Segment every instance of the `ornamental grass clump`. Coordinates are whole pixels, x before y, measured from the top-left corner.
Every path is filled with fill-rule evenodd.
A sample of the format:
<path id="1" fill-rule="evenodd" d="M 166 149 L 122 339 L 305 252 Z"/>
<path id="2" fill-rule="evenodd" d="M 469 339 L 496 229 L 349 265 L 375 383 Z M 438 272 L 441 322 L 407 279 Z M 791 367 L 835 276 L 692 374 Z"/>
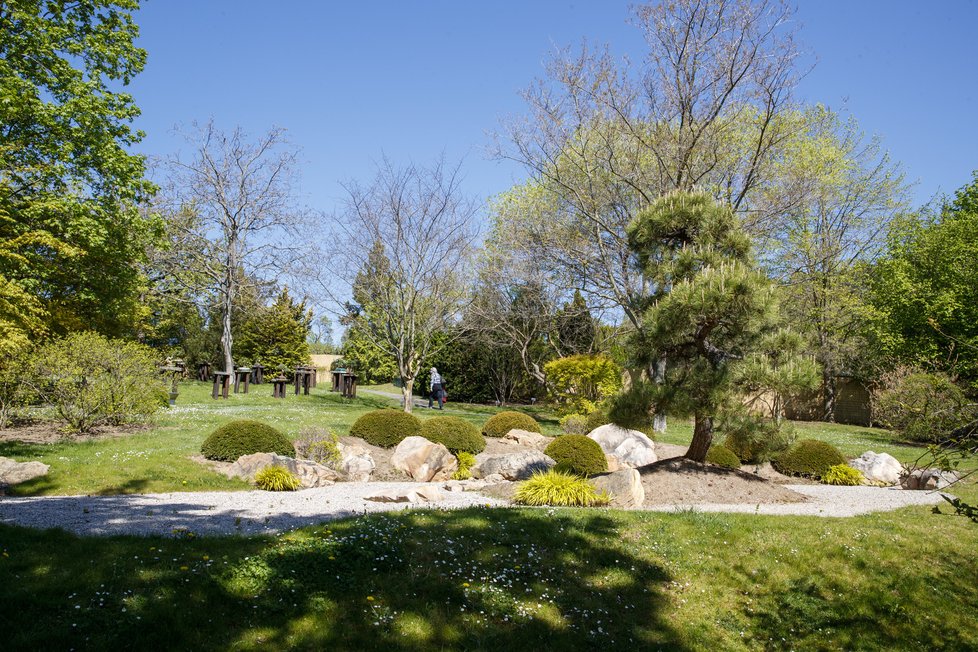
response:
<path id="1" fill-rule="evenodd" d="M 459 417 L 453 416 L 439 416 L 422 421 L 421 436 L 430 441 L 442 444 L 455 455 L 461 451 L 473 454 L 477 454 L 483 451 L 486 446 L 485 440 L 477 427 L 471 423 Z"/>
<path id="2" fill-rule="evenodd" d="M 772 462 L 775 469 L 784 475 L 808 477 L 818 479 L 824 476 L 833 466 L 846 464 L 846 460 L 840 451 L 828 443 L 812 439 L 805 439 L 797 442 L 788 449 L 776 457 Z"/>
<path id="3" fill-rule="evenodd" d="M 242 456 L 257 453 L 273 453 L 289 457 L 295 457 L 295 449 L 291 441 L 282 433 L 268 424 L 252 420 L 237 420 L 225 424 L 215 430 L 203 443 L 201 451 L 205 458 L 213 460 L 233 462 Z"/>
<path id="4" fill-rule="evenodd" d="M 558 469 L 567 471 L 578 475 L 587 476 L 606 472 L 608 470 L 607 459 L 599 444 L 586 436 L 578 435 L 565 435 L 557 438 L 547 446 L 544 452 L 556 462 Z"/>
<path id="5" fill-rule="evenodd" d="M 606 492 L 599 492 L 587 480 L 576 475 L 551 469 L 545 472 L 535 474 L 520 485 L 513 497 L 514 503 L 533 506 L 601 506 L 609 504 L 610 498 Z"/>
<path id="6" fill-rule="evenodd" d="M 739 458 L 728 448 L 721 444 L 717 444 L 710 447 L 706 457 L 706 461 L 711 464 L 725 468 L 732 469 L 739 469 L 741 464 Z"/>
<path id="7" fill-rule="evenodd" d="M 286 468 L 275 466 L 267 466 L 256 473 L 255 478 L 256 485 L 261 489 L 267 491 L 294 491 L 300 487 L 300 480 Z"/>
<path id="8" fill-rule="evenodd" d="M 361 438 L 373 445 L 385 448 L 392 448 L 396 446 L 407 437 L 420 435 L 422 426 L 420 421 L 412 415 L 396 409 L 382 409 L 366 413 L 356 420 L 351 428 L 350 435 Z"/>
<path id="9" fill-rule="evenodd" d="M 537 433 L 541 432 L 540 424 L 532 417 L 523 413 L 512 411 L 503 411 L 490 418 L 484 425 L 482 430 L 482 434 L 487 437 L 502 437 L 510 431 L 514 429 L 519 429 Z"/>
<path id="10" fill-rule="evenodd" d="M 465 480 L 471 478 L 471 473 L 470 469 L 475 465 L 476 461 L 475 457 L 473 454 L 463 451 L 459 451 L 456 456 L 458 461 L 458 468 L 452 476 L 452 480 Z"/>
<path id="11" fill-rule="evenodd" d="M 824 484 L 846 486 L 857 486 L 862 484 L 864 477 L 861 471 L 846 464 L 833 465 L 822 477 L 821 480 Z"/>

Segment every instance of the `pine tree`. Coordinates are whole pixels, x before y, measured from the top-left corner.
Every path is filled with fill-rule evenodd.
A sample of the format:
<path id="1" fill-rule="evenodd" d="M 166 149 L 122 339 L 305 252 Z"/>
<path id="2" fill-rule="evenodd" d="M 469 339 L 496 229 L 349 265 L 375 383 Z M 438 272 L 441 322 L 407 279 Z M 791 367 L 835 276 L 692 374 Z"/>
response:
<path id="1" fill-rule="evenodd" d="M 270 307 L 257 309 L 244 323 L 238 345 L 238 353 L 242 359 L 252 364 L 259 363 L 272 370 L 283 368 L 290 370 L 299 365 L 308 363 L 310 354 L 307 339 L 312 321 L 312 311 L 307 308 L 304 301 L 297 301 L 292 298 L 287 287 L 283 288 Z"/>

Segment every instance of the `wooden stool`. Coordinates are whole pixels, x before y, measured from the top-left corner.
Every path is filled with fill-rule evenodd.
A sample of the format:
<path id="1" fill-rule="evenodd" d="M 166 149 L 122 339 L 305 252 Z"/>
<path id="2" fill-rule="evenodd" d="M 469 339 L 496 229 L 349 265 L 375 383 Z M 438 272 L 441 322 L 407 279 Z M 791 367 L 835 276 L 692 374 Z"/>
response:
<path id="1" fill-rule="evenodd" d="M 273 398 L 284 398 L 286 391 L 287 378 L 283 377 L 276 377 L 271 380 L 273 387 Z"/>
<path id="2" fill-rule="evenodd" d="M 212 398 L 217 399 L 220 397 L 227 399 L 229 395 L 230 383 L 230 372 L 222 371 L 215 371 L 213 374 L 214 383 L 213 385 Z"/>
<path id="3" fill-rule="evenodd" d="M 251 368 L 239 368 L 235 370 L 234 387 L 234 393 L 239 393 L 239 387 L 243 380 L 244 388 L 243 393 L 248 393 L 251 374 Z"/>

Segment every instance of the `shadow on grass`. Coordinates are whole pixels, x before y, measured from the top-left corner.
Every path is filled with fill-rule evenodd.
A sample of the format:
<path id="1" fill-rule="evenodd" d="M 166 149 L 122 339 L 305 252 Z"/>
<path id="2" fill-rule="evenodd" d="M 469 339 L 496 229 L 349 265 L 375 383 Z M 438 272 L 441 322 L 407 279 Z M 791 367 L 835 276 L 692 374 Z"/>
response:
<path id="1" fill-rule="evenodd" d="M 516 650 L 684 649 L 663 615 L 665 584 L 671 579 L 663 568 L 630 551 L 615 520 L 596 512 L 473 509 L 459 512 L 404 512 L 336 522 L 271 539 L 206 538 L 191 540 L 127 537 L 83 539 L 57 531 L 43 532 L 0 526 L 0 540 L 8 556 L 0 566 L 0 600 L 18 607 L 0 612 L 0 626 L 8 634 L 8 649 L 71 647 L 78 649 L 161 648 L 405 650 L 506 649 Z"/>

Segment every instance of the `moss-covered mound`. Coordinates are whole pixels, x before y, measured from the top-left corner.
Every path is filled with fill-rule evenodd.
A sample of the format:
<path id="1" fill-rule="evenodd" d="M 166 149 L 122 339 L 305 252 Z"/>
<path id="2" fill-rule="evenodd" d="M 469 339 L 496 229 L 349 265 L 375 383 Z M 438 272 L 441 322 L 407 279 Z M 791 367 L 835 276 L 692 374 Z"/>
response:
<path id="1" fill-rule="evenodd" d="M 385 448 L 390 448 L 394 447 L 407 437 L 421 435 L 421 422 L 412 415 L 396 409 L 382 409 L 366 413 L 356 420 L 351 428 L 350 435 L 361 438 L 373 445 Z"/>
<path id="2" fill-rule="evenodd" d="M 490 418 L 484 425 L 482 430 L 482 434 L 487 437 L 501 437 L 507 434 L 510 430 L 519 429 L 537 433 L 541 432 L 539 424 L 534 418 L 523 413 L 512 411 L 505 411 L 497 414 Z"/>
<path id="3" fill-rule="evenodd" d="M 805 439 L 797 442 L 775 458 L 772 462 L 775 469 L 781 473 L 787 475 L 808 477 L 818 479 L 825 475 L 831 467 L 846 464 L 846 460 L 840 451 L 828 443 L 812 439 Z"/>
<path id="4" fill-rule="evenodd" d="M 556 462 L 558 469 L 585 476 L 603 473 L 608 470 L 607 460 L 603 451 L 598 443 L 588 437 L 580 435 L 565 435 L 557 438 L 547 446 L 544 452 Z"/>
<path id="5" fill-rule="evenodd" d="M 242 456 L 261 452 L 274 453 L 285 456 L 295 457 L 295 449 L 292 443 L 278 430 L 267 424 L 252 420 L 237 420 L 225 424 L 216 429 L 203 443 L 201 452 L 207 459 L 232 462 Z"/>
<path id="6" fill-rule="evenodd" d="M 422 421 L 421 436 L 433 442 L 441 443 L 454 454 L 463 451 L 474 455 L 483 451 L 486 446 L 485 440 L 477 427 L 469 422 L 459 417 L 451 416 L 439 416 Z"/>

